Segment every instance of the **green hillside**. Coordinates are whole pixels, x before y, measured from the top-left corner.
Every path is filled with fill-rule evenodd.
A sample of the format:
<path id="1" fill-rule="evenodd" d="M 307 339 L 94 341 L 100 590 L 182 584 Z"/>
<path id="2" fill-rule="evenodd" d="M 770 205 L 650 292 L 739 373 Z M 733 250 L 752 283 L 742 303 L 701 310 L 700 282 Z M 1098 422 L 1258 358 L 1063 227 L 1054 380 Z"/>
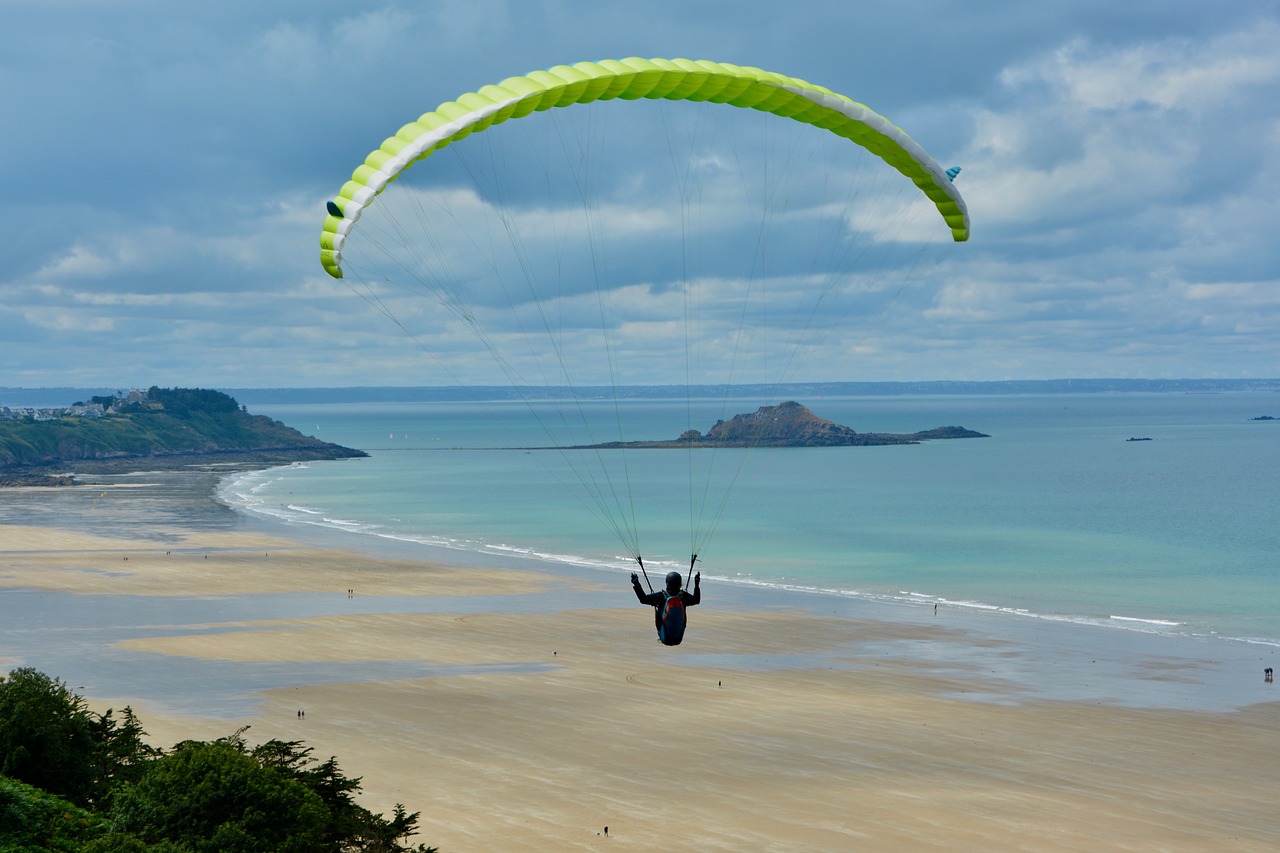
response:
<path id="1" fill-rule="evenodd" d="M 360 451 L 313 439 L 269 417 L 249 414 L 232 396 L 214 390 L 153 387 L 126 397 L 99 398 L 78 402 L 54 417 L 44 410 L 38 416 L 10 411 L 0 421 L 0 471 L 51 472 L 59 467 L 91 472 L 128 470 L 145 459 L 147 466 L 172 467 L 208 457 L 261 464 L 279 464 L 293 461 L 346 458 L 367 455 Z"/>

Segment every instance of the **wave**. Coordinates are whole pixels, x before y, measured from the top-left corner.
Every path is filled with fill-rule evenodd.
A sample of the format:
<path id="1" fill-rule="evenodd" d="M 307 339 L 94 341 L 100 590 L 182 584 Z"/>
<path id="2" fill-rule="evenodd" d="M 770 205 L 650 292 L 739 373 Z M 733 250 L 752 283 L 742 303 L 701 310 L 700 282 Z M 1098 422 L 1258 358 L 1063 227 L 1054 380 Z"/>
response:
<path id="1" fill-rule="evenodd" d="M 1175 621 L 1161 619 L 1157 619 L 1112 615 L 1108 618 L 1121 622 L 1130 622 L 1154 625 L 1176 627 L 1181 625 L 1182 623 Z"/>
<path id="2" fill-rule="evenodd" d="M 297 501 L 273 502 L 266 495 L 271 486 L 290 478 L 292 471 L 311 467 L 308 463 L 296 463 L 287 467 L 242 473 L 224 478 L 217 488 L 217 498 L 232 509 L 291 525 L 318 527 L 390 541 L 460 552 L 468 552 L 611 573 L 636 570 L 635 559 L 626 555 L 592 556 L 517 544 L 403 530 L 387 524 L 363 521 L 332 514 L 324 508 Z M 956 599 L 919 590 L 901 589 L 890 592 L 755 577 L 740 573 L 732 575 L 708 575 L 708 580 L 752 588 L 837 597 L 922 610 L 936 606 L 980 616 L 1028 619 L 1158 635 L 1196 637 L 1280 648 L 1280 640 L 1268 637 L 1227 635 L 1179 620 L 1152 616 L 1106 615 L 1048 612 L 973 599 Z M 644 568 L 659 576 L 671 570 L 687 572 L 688 561 L 646 558 Z"/>
<path id="3" fill-rule="evenodd" d="M 260 494 L 286 476 L 283 472 L 291 468 L 306 468 L 307 463 L 296 463 L 283 469 L 249 472 L 224 479 L 217 489 L 217 498 L 231 509 L 293 525 L 322 527 L 340 532 L 357 534 L 392 541 L 458 551 L 466 551 L 535 560 L 549 563 L 612 571 L 632 562 L 630 558 L 617 557 L 607 560 L 565 553 L 540 551 L 533 548 L 437 534 L 427 534 L 397 530 L 381 523 L 367 522 L 332 515 L 323 508 L 292 502 L 269 502 Z"/>

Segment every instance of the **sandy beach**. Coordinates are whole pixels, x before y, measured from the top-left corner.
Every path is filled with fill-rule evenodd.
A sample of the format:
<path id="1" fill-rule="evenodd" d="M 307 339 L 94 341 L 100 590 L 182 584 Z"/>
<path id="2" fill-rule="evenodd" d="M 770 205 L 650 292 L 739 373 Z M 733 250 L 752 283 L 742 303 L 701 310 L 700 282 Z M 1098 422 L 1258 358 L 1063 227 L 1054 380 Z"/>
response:
<path id="1" fill-rule="evenodd" d="M 976 648 L 974 637 L 948 624 L 826 617 L 798 608 L 728 606 L 709 583 L 684 647 L 664 649 L 625 585 L 502 568 L 470 568 L 321 547 L 249 529 L 160 531 L 159 537 L 114 536 L 29 525 L 0 526 L 0 596 L 32 595 L 31 619 L 57 620 L 66 603 L 87 602 L 100 614 L 113 601 L 142 602 L 165 616 L 148 629 L 112 629 L 111 664 L 143 669 L 177 663 L 185 672 L 229 672 L 270 665 L 292 678 L 255 687 L 238 706 L 211 705 L 208 713 L 165 702 L 163 685 L 147 696 L 127 695 L 90 679 L 81 692 L 96 710 L 132 704 L 156 745 L 224 736 L 247 724 L 249 741 L 301 740 L 363 780 L 365 806 L 387 812 L 398 803 L 423 814 L 420 840 L 446 851 L 647 850 L 1275 850 L 1280 844 L 1275 808 L 1280 766 L 1270 753 L 1280 740 L 1280 701 L 1259 702 L 1233 711 L 1188 710 L 1029 698 L 1009 689 L 977 662 L 940 673 L 932 662 L 884 648 Z M 41 651 L 16 649 L 16 631 L 0 650 L 0 664 L 45 666 Z M 1145 678 L 1176 681 L 1186 675 L 1172 665 Z M 247 602 L 282 602 L 276 613 L 242 609 Z M 236 691 L 201 674 L 201 689 Z M 323 602 L 300 616 L 288 602 Z M 191 601 L 214 609 L 184 611 Z"/>

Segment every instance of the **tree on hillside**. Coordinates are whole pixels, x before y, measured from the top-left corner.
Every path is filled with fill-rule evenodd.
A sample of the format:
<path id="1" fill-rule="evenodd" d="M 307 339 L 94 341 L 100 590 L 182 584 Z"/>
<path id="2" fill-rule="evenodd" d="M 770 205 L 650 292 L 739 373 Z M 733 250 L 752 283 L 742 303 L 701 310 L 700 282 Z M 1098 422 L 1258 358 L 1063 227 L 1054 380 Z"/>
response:
<path id="1" fill-rule="evenodd" d="M 88 805 L 101 793 L 95 721 L 82 699 L 71 692 L 64 683 L 31 668 L 12 670 L 7 678 L 0 678 L 0 773 L 65 798 L 78 805 Z"/>
<path id="2" fill-rule="evenodd" d="M 225 741 L 181 743 L 173 752 L 152 762 L 141 780 L 115 794 L 110 815 L 114 829 L 152 843 L 169 841 L 199 853 L 321 853 L 340 849 L 323 843 L 328 814 L 319 797 L 299 782 L 263 765 Z"/>
<path id="3" fill-rule="evenodd" d="M 147 762 L 162 755 L 162 751 L 144 742 L 146 733 L 130 706 L 125 706 L 120 722 L 115 721 L 113 709 L 109 709 L 95 720 L 95 739 L 99 749 L 98 757 L 99 773 L 105 785 L 112 786 L 137 781 L 145 771 Z"/>
<path id="4" fill-rule="evenodd" d="M 215 742 L 185 741 L 166 753 L 144 743 L 145 731 L 129 707 L 117 718 L 113 711 L 96 715 L 60 681 L 30 668 L 13 670 L 0 684 L 0 850 L 71 851 L 86 853 L 434 853 L 435 848 L 406 846 L 405 839 L 416 834 L 419 816 L 398 805 L 389 819 L 356 804 L 361 779 L 345 777 L 334 758 L 318 762 L 301 742 L 273 740 L 251 749 L 244 741 L 244 729 Z"/>
<path id="5" fill-rule="evenodd" d="M 165 410 L 177 415 L 185 414 L 195 411 L 211 413 L 218 412 L 233 412 L 239 410 L 239 405 L 233 397 L 222 392 L 210 389 L 178 388 L 160 388 L 152 385 L 147 392 L 148 401 L 161 404 Z"/>
<path id="6" fill-rule="evenodd" d="M 360 780 L 343 776 L 335 759 L 317 763 L 300 743 L 274 740 L 253 748 L 246 746 L 242 728 L 231 736 L 214 742 L 184 742 L 160 759 L 150 762 L 140 781 L 119 791 L 112 800 L 111 818 L 114 829 L 153 844 L 168 841 L 201 853 L 293 853 L 434 853 L 435 848 L 403 846 L 402 840 L 416 833 L 418 814 L 407 814 L 401 805 L 390 820 L 358 806 L 353 795 L 360 790 Z"/>
<path id="7" fill-rule="evenodd" d="M 115 782 L 134 779 L 146 761 L 160 752 L 144 742 L 145 733 L 131 708 L 125 707 L 118 722 L 112 709 L 100 715 L 88 710 L 81 698 L 70 691 L 64 683 L 32 668 L 19 668 L 0 678 L 0 773 L 65 798 L 81 806 L 95 806 Z"/>
<path id="8" fill-rule="evenodd" d="M 330 813 L 325 841 L 338 845 L 335 849 L 373 853 L 430 853 L 436 849 L 422 846 L 406 848 L 401 841 L 418 833 L 419 812 L 407 813 L 403 805 L 397 804 L 392 817 L 388 819 L 359 806 L 353 796 L 359 792 L 361 779 L 346 777 L 341 771 L 334 756 L 320 763 L 312 757 L 313 750 L 298 741 L 282 741 L 274 739 L 251 749 L 250 754 L 266 766 L 274 767 L 286 775 L 301 782 L 320 797 Z M 242 730 L 230 739 L 243 749 Z"/>

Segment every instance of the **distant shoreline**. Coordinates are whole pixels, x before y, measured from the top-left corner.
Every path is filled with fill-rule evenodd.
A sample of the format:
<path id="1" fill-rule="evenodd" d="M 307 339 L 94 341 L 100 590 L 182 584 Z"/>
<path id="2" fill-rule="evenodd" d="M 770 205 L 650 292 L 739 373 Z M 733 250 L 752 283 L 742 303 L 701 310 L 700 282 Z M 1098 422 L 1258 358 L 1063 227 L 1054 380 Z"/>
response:
<path id="1" fill-rule="evenodd" d="M 125 456 L 91 459 L 63 460 L 44 466 L 31 466 L 7 468 L 0 467 L 0 488 L 33 487 L 62 487 L 96 485 L 95 476 L 134 474 L 155 471 L 205 473 L 222 475 L 285 466 L 296 462 L 330 460 L 347 457 L 296 452 L 290 449 L 268 450 L 246 451 L 207 451 L 146 456 Z"/>
<path id="2" fill-rule="evenodd" d="M 143 470 L 184 470 L 194 468 L 259 468 L 302 461 L 362 457 L 366 452 L 318 440 L 269 417 L 251 414 L 231 396 L 215 390 L 153 387 L 113 395 L 93 396 L 84 401 L 53 407 L 0 407 L 0 485 L 74 486 L 77 474 L 131 473 Z"/>
<path id="3" fill-rule="evenodd" d="M 565 387 L 518 387 L 498 385 L 428 386 L 218 388 L 246 405 L 270 403 L 279 404 L 439 401 L 586 399 L 649 399 L 729 396 L 790 398 L 803 397 L 817 398 L 849 396 L 1083 394 L 1130 393 L 1172 393 L 1203 394 L 1251 392 L 1280 394 L 1280 378 L 1242 379 L 1183 378 L 1165 379 L 1096 378 L 1092 379 L 884 381 L 848 382 L 801 382 L 772 385 L 702 385 L 690 386 L 669 384 Z M 0 405 L 55 405 L 73 399 L 114 392 L 113 387 L 0 387 Z"/>

